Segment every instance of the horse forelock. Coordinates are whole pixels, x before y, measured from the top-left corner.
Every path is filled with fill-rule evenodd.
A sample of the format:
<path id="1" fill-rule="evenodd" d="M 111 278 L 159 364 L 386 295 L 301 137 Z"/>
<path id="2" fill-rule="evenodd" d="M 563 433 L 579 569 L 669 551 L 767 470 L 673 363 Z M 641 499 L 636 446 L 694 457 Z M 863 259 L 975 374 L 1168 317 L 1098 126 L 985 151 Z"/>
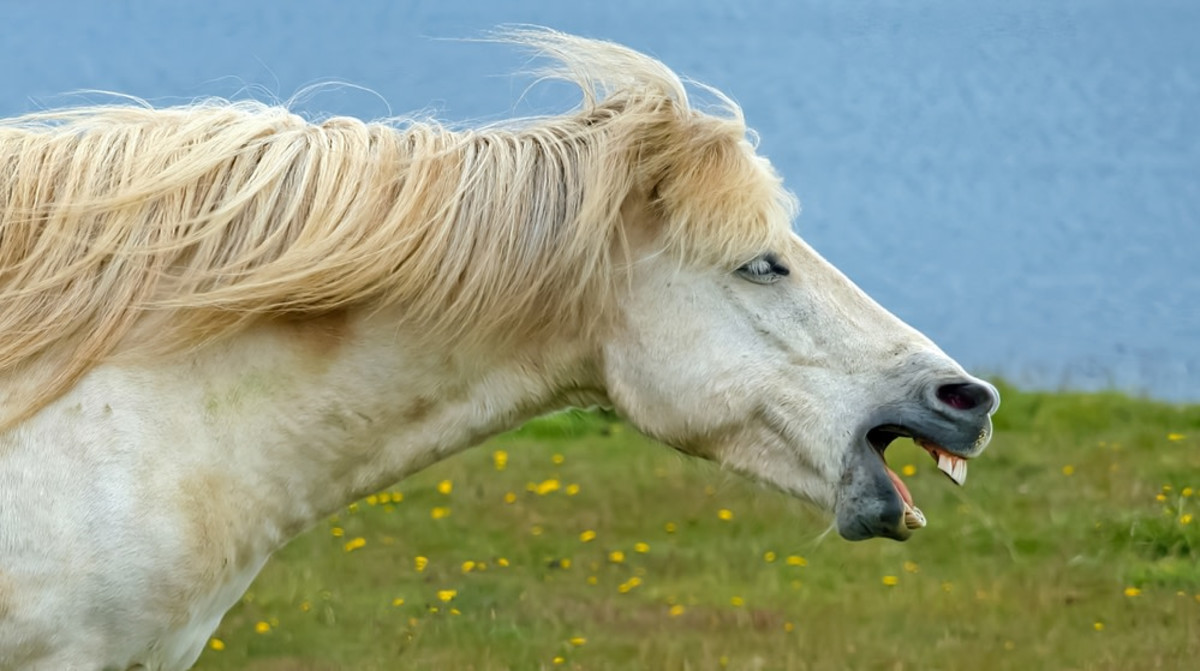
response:
<path id="1" fill-rule="evenodd" d="M 496 346 L 565 334 L 585 338 L 609 319 L 621 277 L 612 249 L 620 234 L 622 204 L 634 189 L 644 190 L 665 221 L 665 246 L 696 262 L 735 267 L 787 233 L 794 202 L 750 145 L 740 109 L 721 95 L 722 114 L 694 111 L 680 79 L 662 63 L 624 47 L 543 30 L 519 29 L 500 37 L 537 50 L 559 63 L 552 75 L 577 83 L 585 94 L 581 108 L 562 115 L 461 131 L 418 119 L 369 123 L 344 117 L 312 123 L 284 109 L 256 103 L 211 101 L 177 108 L 97 107 L 40 113 L 0 122 L 0 376 L 19 370 L 27 393 L 2 399 L 0 426 L 20 420 L 62 393 L 94 365 L 119 352 L 177 351 L 229 335 L 260 319 L 281 315 L 318 315 L 357 306 L 401 305 L 414 330 L 435 342 Z"/>

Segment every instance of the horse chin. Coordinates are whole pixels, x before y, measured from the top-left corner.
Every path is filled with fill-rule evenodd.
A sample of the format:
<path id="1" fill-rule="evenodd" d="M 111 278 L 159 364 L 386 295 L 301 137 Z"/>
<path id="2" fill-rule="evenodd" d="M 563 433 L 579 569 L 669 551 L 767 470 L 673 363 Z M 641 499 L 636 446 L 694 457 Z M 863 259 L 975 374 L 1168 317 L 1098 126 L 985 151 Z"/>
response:
<path id="1" fill-rule="evenodd" d="M 906 520 L 908 511 L 915 510 L 908 490 L 894 473 L 887 466 L 881 454 L 865 437 L 856 442 L 847 456 L 834 507 L 838 532 L 843 538 L 853 541 L 882 537 L 903 541 L 911 536 L 912 530 Z"/>

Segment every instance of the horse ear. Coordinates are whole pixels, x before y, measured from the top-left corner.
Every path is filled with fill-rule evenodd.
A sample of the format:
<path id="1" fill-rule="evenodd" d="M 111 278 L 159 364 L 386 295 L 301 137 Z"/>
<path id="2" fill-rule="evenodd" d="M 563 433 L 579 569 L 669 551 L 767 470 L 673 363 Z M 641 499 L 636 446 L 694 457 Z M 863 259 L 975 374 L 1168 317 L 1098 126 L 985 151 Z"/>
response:
<path id="1" fill-rule="evenodd" d="M 666 221 L 661 203 L 656 193 L 639 186 L 635 185 L 626 196 L 620 207 L 621 215 L 616 237 L 618 257 L 632 263 L 634 249 L 647 249 L 661 244 L 661 238 L 665 235 Z"/>
<path id="2" fill-rule="evenodd" d="M 654 205 L 661 203 L 660 187 L 663 181 L 659 180 L 652 185 L 649 192 L 648 197 L 651 204 Z"/>

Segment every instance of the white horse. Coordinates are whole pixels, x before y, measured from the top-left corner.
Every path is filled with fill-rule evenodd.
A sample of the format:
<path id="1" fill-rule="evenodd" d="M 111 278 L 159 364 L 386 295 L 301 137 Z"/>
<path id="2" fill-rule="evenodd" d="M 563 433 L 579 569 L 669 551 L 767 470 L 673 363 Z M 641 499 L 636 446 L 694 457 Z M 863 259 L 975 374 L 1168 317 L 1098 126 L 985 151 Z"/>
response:
<path id="1" fill-rule="evenodd" d="M 641 431 L 684 452 L 712 460 L 830 510 L 843 537 L 905 537 L 924 520 L 881 456 L 892 437 L 911 435 L 958 481 L 989 439 L 998 394 L 869 298 L 790 231 L 795 202 L 750 142 L 740 109 L 723 96 L 721 114 L 694 110 L 677 75 L 653 59 L 616 45 L 539 30 L 521 30 L 504 37 L 556 58 L 558 75 L 580 85 L 584 103 L 570 114 L 457 132 L 428 122 L 366 123 L 341 117 L 313 124 L 275 107 L 217 102 L 163 110 L 132 106 L 65 110 L 11 119 L 0 129 L 0 669 L 184 669 L 196 660 L 208 637 L 276 549 L 347 503 L 532 417 L 571 406 L 612 406 Z"/>

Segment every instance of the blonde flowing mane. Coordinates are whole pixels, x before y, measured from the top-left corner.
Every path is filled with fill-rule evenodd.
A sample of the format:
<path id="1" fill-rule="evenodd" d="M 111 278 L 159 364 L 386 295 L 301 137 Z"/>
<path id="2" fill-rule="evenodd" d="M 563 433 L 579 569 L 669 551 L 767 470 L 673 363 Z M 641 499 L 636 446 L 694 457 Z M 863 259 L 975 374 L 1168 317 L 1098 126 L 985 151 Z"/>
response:
<path id="1" fill-rule="evenodd" d="M 510 344 L 557 333 L 586 336 L 604 323 L 621 285 L 622 205 L 632 193 L 645 193 L 662 225 L 663 248 L 682 262 L 735 267 L 776 243 L 787 231 L 795 204 L 765 161 L 755 157 L 739 107 L 722 96 L 719 114 L 694 110 L 678 77 L 662 63 L 623 47 L 539 29 L 519 29 L 499 36 L 551 57 L 558 65 L 549 75 L 574 82 L 584 91 L 581 107 L 562 115 L 459 131 L 418 119 L 370 123 L 340 117 L 313 124 L 282 108 L 255 103 L 208 102 L 163 109 L 124 105 L 51 111 L 0 122 L 0 377 L 20 380 L 26 391 L 1 399 L 0 427 L 22 420 L 67 390 L 94 366 L 123 352 L 175 352 L 228 336 L 259 320 L 276 316 L 305 318 L 344 308 L 401 305 L 410 331 L 457 346 Z"/>

